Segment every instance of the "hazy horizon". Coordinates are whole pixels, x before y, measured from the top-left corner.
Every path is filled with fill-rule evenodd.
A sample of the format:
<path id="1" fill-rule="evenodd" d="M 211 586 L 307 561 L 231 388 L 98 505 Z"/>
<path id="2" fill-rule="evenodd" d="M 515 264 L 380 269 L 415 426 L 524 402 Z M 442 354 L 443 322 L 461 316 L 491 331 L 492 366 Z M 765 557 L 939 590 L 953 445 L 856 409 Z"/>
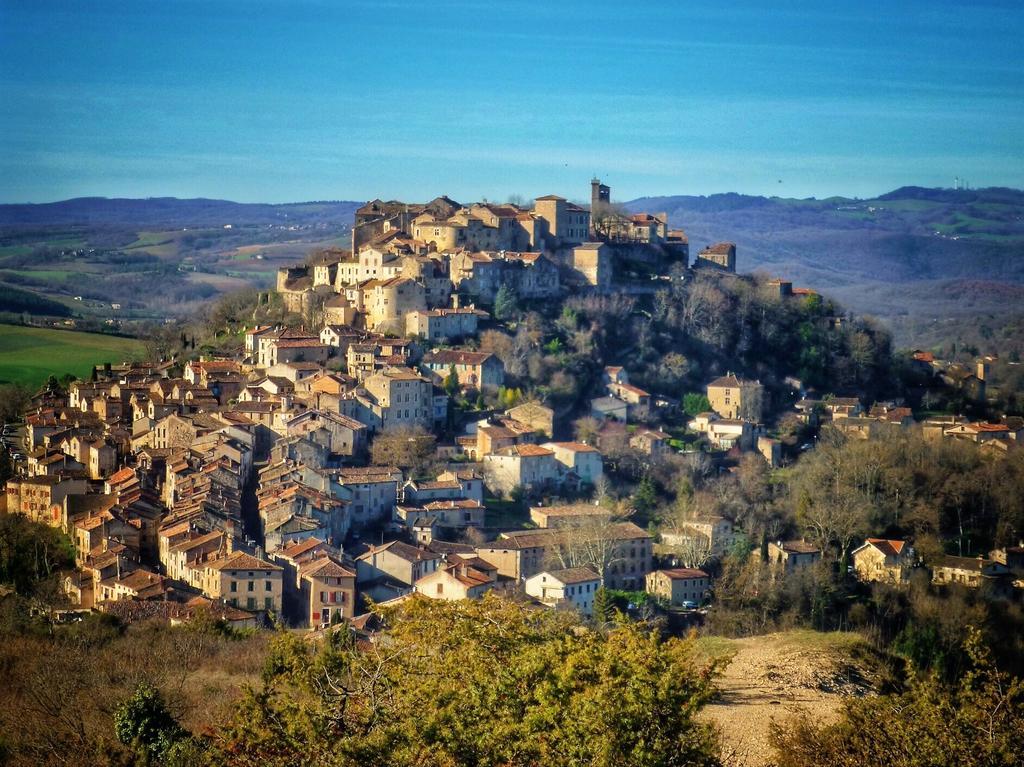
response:
<path id="1" fill-rule="evenodd" d="M 300 200 L 428 199 L 444 192 L 457 199 L 527 197 L 553 192 L 585 199 L 588 178 L 598 174 L 621 200 L 675 194 L 746 193 L 794 198 L 869 197 L 906 185 L 950 187 L 956 175 L 976 186 L 1024 187 L 1024 62 L 1019 55 L 1024 6 L 1011 2 L 974 3 L 912 0 L 881 12 L 834 1 L 787 7 L 748 1 L 710 9 L 691 2 L 620 6 L 566 1 L 554 7 L 515 1 L 496 6 L 467 0 L 415 3 L 189 0 L 163 5 L 108 1 L 73 5 L 47 1 L 0 5 L 0 139 L 0 202 L 43 202 L 86 196 L 207 198 L 272 203 Z"/>
<path id="2" fill-rule="evenodd" d="M 90 195 L 49 200 L 29 201 L 1 201 L 0 205 L 51 205 L 80 200 L 94 199 L 111 200 L 172 200 L 187 201 L 204 200 L 237 204 L 270 205 L 299 205 L 310 204 L 357 203 L 361 204 L 373 199 L 402 199 L 392 195 L 378 194 L 373 197 L 356 199 L 338 198 L 274 200 L 241 200 L 219 197 L 177 197 L 172 195 L 148 194 L 137 197 Z M 775 194 L 759 194 L 733 190 L 724 192 L 702 193 L 669 193 L 657 195 L 643 195 L 627 199 L 614 198 L 616 202 L 629 203 L 639 200 L 678 197 L 709 197 L 728 195 L 812 201 L 839 198 L 854 200 L 872 200 L 901 188 L 914 187 L 939 190 L 944 189 L 952 191 L 953 187 L 923 187 L 913 184 L 904 184 L 899 186 L 881 191 L 873 195 L 861 196 L 839 194 L 817 197 L 797 197 Z M 506 202 L 508 196 L 488 197 L 471 194 L 456 200 L 465 203 L 486 200 L 492 202 Z M 589 201 L 583 193 L 576 195 L 548 189 L 548 193 L 558 194 L 589 205 Z M 977 191 L 996 188 L 1024 192 L 1024 187 L 976 187 L 972 185 L 968 191 Z M 408 202 L 425 202 L 442 195 L 453 197 L 442 190 L 429 197 L 402 200 Z M 576 185 L 589 194 L 589 179 L 585 183 Z M 531 200 L 531 196 L 521 195 L 522 200 Z"/>

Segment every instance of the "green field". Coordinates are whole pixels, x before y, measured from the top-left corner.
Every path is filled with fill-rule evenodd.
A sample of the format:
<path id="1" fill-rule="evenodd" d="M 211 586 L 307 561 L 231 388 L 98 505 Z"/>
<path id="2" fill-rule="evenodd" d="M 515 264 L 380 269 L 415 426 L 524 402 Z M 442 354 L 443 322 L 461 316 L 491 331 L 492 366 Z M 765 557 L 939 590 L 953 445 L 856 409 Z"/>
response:
<path id="1" fill-rule="evenodd" d="M 40 280 L 63 281 L 80 276 L 81 272 L 75 272 L 68 270 L 63 270 L 41 269 L 37 270 L 29 269 L 13 269 L 9 270 L 4 270 L 5 273 L 14 274 L 26 277 L 33 277 Z"/>
<path id="2" fill-rule="evenodd" d="M 41 384 L 51 375 L 59 377 L 67 372 L 83 378 L 89 375 L 93 365 L 109 362 L 116 363 L 143 355 L 143 344 L 137 340 L 99 334 L 5 325 L 0 325 L 0 383 L 18 382 L 35 386 Z"/>

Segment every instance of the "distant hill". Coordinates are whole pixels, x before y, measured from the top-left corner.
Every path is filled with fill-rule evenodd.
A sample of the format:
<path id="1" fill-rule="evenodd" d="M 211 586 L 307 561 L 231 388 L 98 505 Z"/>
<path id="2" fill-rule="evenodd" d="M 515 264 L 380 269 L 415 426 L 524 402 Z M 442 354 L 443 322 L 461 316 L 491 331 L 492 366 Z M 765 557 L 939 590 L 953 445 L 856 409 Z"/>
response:
<path id="1" fill-rule="evenodd" d="M 10 308 L 0 297 L 0 312 L 27 311 L 32 314 L 59 318 L 73 313 L 80 327 L 114 327 L 129 332 L 142 323 L 191 314 L 201 308 L 203 302 L 223 292 L 272 285 L 277 267 L 303 260 L 312 249 L 347 246 L 350 242 L 350 228 L 358 201 L 327 201 L 286 204 L 245 204 L 222 200 L 161 198 L 139 199 L 113 199 L 88 197 L 43 204 L 0 204 L 0 293 L 9 298 Z"/>
<path id="2" fill-rule="evenodd" d="M 350 223 L 355 210 L 364 203 L 352 201 L 333 201 L 278 204 L 254 204 L 199 198 L 194 199 L 160 198 L 134 199 L 88 197 L 43 204 L 0 204 L 0 226 L 90 225 L 95 226 L 126 225 L 151 228 L 275 224 L 314 224 L 326 221 Z"/>
<path id="3" fill-rule="evenodd" d="M 900 341 L 913 342 L 909 322 L 986 315 L 998 316 L 1019 308 L 1020 285 L 1024 282 L 1024 191 L 1004 188 L 961 190 L 904 187 L 870 200 L 837 197 L 820 200 L 771 198 L 732 194 L 640 198 L 625 204 L 631 211 L 668 212 L 670 224 L 687 231 L 692 254 L 708 244 L 727 239 L 737 244 L 738 268 L 743 272 L 761 270 L 834 295 L 853 311 L 875 314 L 892 323 Z"/>
<path id="4" fill-rule="evenodd" d="M 894 326 L 900 343 L 914 343 L 925 324 L 932 339 L 937 323 L 967 326 L 977 318 L 996 319 L 1018 309 L 1024 277 L 1024 191 L 1005 188 L 966 190 L 934 189 L 907 186 L 868 200 L 852 198 L 795 199 L 737 194 L 649 197 L 625 203 L 632 211 L 667 212 L 672 226 L 686 229 L 693 254 L 704 246 L 724 239 L 737 243 L 740 271 L 764 271 L 835 296 L 853 311 L 878 315 Z M 89 271 L 80 263 L 69 263 L 66 255 L 55 268 L 52 250 L 72 248 L 125 248 L 127 252 L 156 256 L 168 263 L 207 273 L 187 277 L 203 289 L 227 290 L 242 284 L 270 285 L 275 266 L 302 258 L 311 247 L 347 245 L 347 231 L 360 201 L 326 201 L 283 204 L 250 204 L 208 199 L 114 199 L 91 197 L 50 203 L 0 205 L 0 282 L 38 291 L 60 300 L 81 291 L 77 286 L 60 283 L 58 270 Z M 123 301 L 125 296 L 111 290 L 109 301 Z"/>

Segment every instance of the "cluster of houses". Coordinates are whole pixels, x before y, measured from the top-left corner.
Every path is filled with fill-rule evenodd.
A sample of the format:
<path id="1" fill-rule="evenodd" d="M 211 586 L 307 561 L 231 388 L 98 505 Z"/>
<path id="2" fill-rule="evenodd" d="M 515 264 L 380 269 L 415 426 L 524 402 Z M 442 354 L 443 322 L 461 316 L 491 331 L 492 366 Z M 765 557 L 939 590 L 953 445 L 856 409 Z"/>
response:
<path id="1" fill-rule="evenodd" d="M 241 626 L 269 613 L 291 625 L 315 628 L 346 620 L 357 625 L 367 600 L 476 598 L 490 591 L 591 615 L 599 587 L 648 591 L 671 606 L 694 607 L 707 600 L 712 580 L 700 566 L 730 550 L 735 532 L 724 517 L 699 518 L 661 536 L 669 549 L 700 548 L 699 560 L 658 568 L 651 534 L 591 503 L 531 507 L 531 527 L 492 525 L 485 498 L 584 497 L 604 480 L 604 450 L 621 442 L 655 462 L 671 449 L 672 437 L 654 425 L 661 399 L 632 384 L 624 367 L 608 366 L 588 412 L 601 426 L 593 441 L 556 439 L 555 413 L 536 400 L 456 419 L 449 400 L 455 391 L 493 393 L 506 383 L 500 357 L 459 344 L 478 335 L 501 289 L 523 299 L 556 297 L 565 289 L 608 290 L 617 252 L 688 262 L 686 235 L 668 229 L 664 215 L 609 213 L 609 189 L 595 179 L 590 210 L 555 196 L 538 198 L 531 208 L 483 203 L 465 206 L 443 197 L 422 205 L 374 200 L 356 211 L 351 252 L 323 252 L 308 265 L 280 272 L 277 289 L 290 309 L 323 320 L 314 329 L 262 325 L 246 329 L 242 351 L 232 358 L 97 366 L 89 380 L 38 392 L 25 419 L 25 461 L 3 491 L 6 510 L 62 529 L 75 543 L 76 567 L 62 582 L 70 601 L 85 608 L 184 618 L 202 606 Z M 730 373 L 707 384 L 708 409 L 688 424 L 717 450 L 756 450 L 774 467 L 781 462 L 781 445 L 765 433 L 765 387 Z M 855 398 L 798 402 L 798 413 L 871 434 L 871 423 L 902 426 L 913 420 L 902 403 L 877 403 L 867 414 Z M 370 460 L 374 439 L 443 433 L 450 436 L 435 447 L 436 471 L 425 477 Z M 857 572 L 867 580 L 905 579 L 901 568 L 913 566 L 910 546 L 870 539 L 853 554 Z M 936 582 L 974 583 L 1017 571 L 1020 552 L 1009 550 L 982 563 L 935 569 Z M 822 553 L 802 540 L 770 542 L 767 556 L 784 573 L 818 561 Z M 958 423 L 946 424 L 941 434 L 984 442 L 1017 440 L 1023 428 Z M 700 251 L 694 264 L 734 272 L 736 246 L 723 242 Z"/>
<path id="2" fill-rule="evenodd" d="M 347 348 L 373 347 L 366 368 L 343 374 L 281 354 L 306 336 L 256 328 L 247 335 L 248 360 L 193 361 L 178 378 L 170 365 L 130 364 L 97 368 L 90 380 L 73 382 L 67 391 L 39 391 L 25 420 L 26 462 L 4 488 L 5 509 L 60 528 L 76 543 L 76 569 L 64 578 L 64 591 L 77 606 L 101 608 L 123 600 L 213 604 L 246 622 L 255 614 L 275 613 L 294 625 L 316 626 L 354 617 L 364 596 L 378 600 L 418 593 L 444 598 L 476 595 L 493 589 L 519 593 L 527 579 L 544 572 L 581 568 L 553 567 L 570 545 L 555 530 L 533 531 L 530 545 L 515 531 L 488 530 L 494 539 L 474 546 L 454 541 L 486 528 L 485 494 L 581 488 L 598 482 L 603 472 L 601 452 L 586 444 L 552 440 L 553 412 L 533 401 L 467 425 L 464 436 L 441 449 L 459 458 L 433 478 L 410 477 L 396 467 L 371 464 L 366 451 L 371 437 L 411 426 L 430 428 L 446 413 L 447 396 L 433 379 L 454 365 L 466 386 L 490 385 L 489 359 L 438 357 L 435 372 L 428 356 L 420 369 L 399 363 L 406 350 L 382 339 L 364 338 Z M 639 588 L 651 567 L 649 534 L 625 523 L 611 531 L 621 539 L 622 558 L 605 561 L 600 579 Z M 388 541 L 366 547 L 359 539 L 372 534 Z M 576 583 L 567 584 L 569 598 L 578 596 Z"/>
<path id="3" fill-rule="evenodd" d="M 829 396 L 820 400 L 805 398 L 795 403 L 794 412 L 800 421 L 814 427 L 827 423 L 847 436 L 858 439 L 876 439 L 894 431 L 919 426 L 924 437 L 930 439 L 957 439 L 979 444 L 987 451 L 1002 454 L 1018 449 L 1024 441 L 1024 417 L 1003 415 L 996 423 L 976 421 L 962 415 L 936 415 L 919 422 L 915 420 L 912 410 L 902 399 L 875 402 L 868 409 L 859 397 L 841 397 Z"/>
<path id="4" fill-rule="evenodd" d="M 938 586 L 957 586 L 976 589 L 985 588 L 992 594 L 1008 596 L 1024 590 L 1024 540 L 1015 546 L 1008 546 L 991 551 L 988 556 L 969 557 L 944 555 L 929 563 L 932 583 Z M 920 559 L 907 541 L 876 538 L 867 538 L 864 543 L 851 552 L 852 567 L 860 580 L 867 582 L 881 582 L 896 585 L 907 584 L 915 568 L 921 567 Z"/>
<path id="5" fill-rule="evenodd" d="M 610 188 L 594 179 L 589 209 L 552 194 L 535 199 L 531 207 L 483 202 L 464 205 L 442 196 L 427 203 L 373 200 L 355 211 L 351 250 L 320 251 L 308 264 L 278 270 L 276 290 L 290 311 L 321 316 L 326 323 L 438 342 L 470 336 L 487 316 L 475 307 L 477 303 L 492 305 L 503 287 L 519 300 L 551 299 L 570 289 L 603 292 L 625 289 L 614 270 L 620 258 L 660 265 L 689 263 L 689 244 L 684 232 L 668 229 L 665 214 L 593 213 L 608 205 Z M 694 266 L 735 272 L 736 254 L 733 243 L 719 243 L 703 249 L 694 259 Z"/>
<path id="6" fill-rule="evenodd" d="M 488 591 L 529 596 L 542 604 L 591 611 L 597 587 L 661 589 L 669 600 L 699 602 L 709 584 L 679 581 L 679 569 L 653 579 L 652 536 L 594 506 L 545 507 L 531 530 L 489 527 L 484 496 L 584 495 L 604 477 L 600 446 L 555 438 L 554 412 L 539 402 L 522 402 L 459 424 L 454 440 L 435 449 L 444 468 L 426 478 L 370 461 L 370 445 L 381 435 L 435 433 L 451 426 L 451 388 L 491 393 L 504 385 L 505 367 L 496 355 L 450 344 L 475 337 L 491 315 L 475 304 L 492 304 L 503 287 L 522 299 L 554 297 L 566 288 L 608 289 L 616 247 L 687 263 L 686 235 L 668 230 L 664 215 L 602 215 L 599 232 L 587 209 L 552 195 L 537 199 L 531 208 L 483 203 L 464 207 L 444 197 L 423 205 L 373 201 L 356 211 L 352 252 L 324 252 L 306 266 L 281 271 L 277 289 L 293 311 L 321 310 L 319 330 L 260 325 L 245 331 L 243 350 L 233 358 L 97 366 L 89 380 L 38 392 L 25 419 L 26 459 L 4 490 L 5 509 L 62 529 L 75 543 L 77 567 L 62 580 L 68 599 L 82 608 L 121 610 L 130 602 L 150 616 L 157 602 L 176 620 L 202 604 L 237 623 L 252 624 L 259 615 L 275 614 L 291 625 L 315 627 L 356 618 L 366 599 L 476 597 Z M 610 421 L 646 421 L 651 413 L 650 395 L 630 384 L 623 368 L 607 369 L 608 396 L 621 405 Z M 664 450 L 669 436 L 651 427 L 633 430 L 630 441 L 651 456 Z M 702 264 L 734 270 L 733 245 L 703 252 Z M 609 189 L 595 179 L 592 204 L 607 204 Z"/>
<path id="7" fill-rule="evenodd" d="M 998 361 L 998 357 L 991 355 L 982 356 L 975 360 L 973 366 L 938 358 L 933 352 L 922 350 L 914 350 L 911 354 L 911 365 L 919 372 L 925 375 L 934 377 L 952 389 L 961 392 L 970 401 L 984 403 L 989 395 L 988 384 L 993 364 Z"/>

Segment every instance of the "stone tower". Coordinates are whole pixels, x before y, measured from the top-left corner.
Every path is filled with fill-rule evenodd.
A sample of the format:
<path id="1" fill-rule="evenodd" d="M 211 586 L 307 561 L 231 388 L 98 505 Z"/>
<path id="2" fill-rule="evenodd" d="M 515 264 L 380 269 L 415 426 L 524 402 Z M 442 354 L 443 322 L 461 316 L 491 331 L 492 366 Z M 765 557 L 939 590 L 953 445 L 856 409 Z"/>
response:
<path id="1" fill-rule="evenodd" d="M 600 179 L 593 177 L 591 183 L 591 214 L 590 219 L 589 234 L 592 238 L 596 237 L 597 233 L 595 229 L 595 218 L 597 213 L 601 206 L 606 206 L 610 204 L 610 187 L 601 183 Z"/>
<path id="2" fill-rule="evenodd" d="M 595 177 L 591 183 L 592 190 L 591 201 L 591 211 L 593 212 L 600 203 L 606 204 L 610 203 L 610 187 L 601 183 L 601 181 Z"/>

